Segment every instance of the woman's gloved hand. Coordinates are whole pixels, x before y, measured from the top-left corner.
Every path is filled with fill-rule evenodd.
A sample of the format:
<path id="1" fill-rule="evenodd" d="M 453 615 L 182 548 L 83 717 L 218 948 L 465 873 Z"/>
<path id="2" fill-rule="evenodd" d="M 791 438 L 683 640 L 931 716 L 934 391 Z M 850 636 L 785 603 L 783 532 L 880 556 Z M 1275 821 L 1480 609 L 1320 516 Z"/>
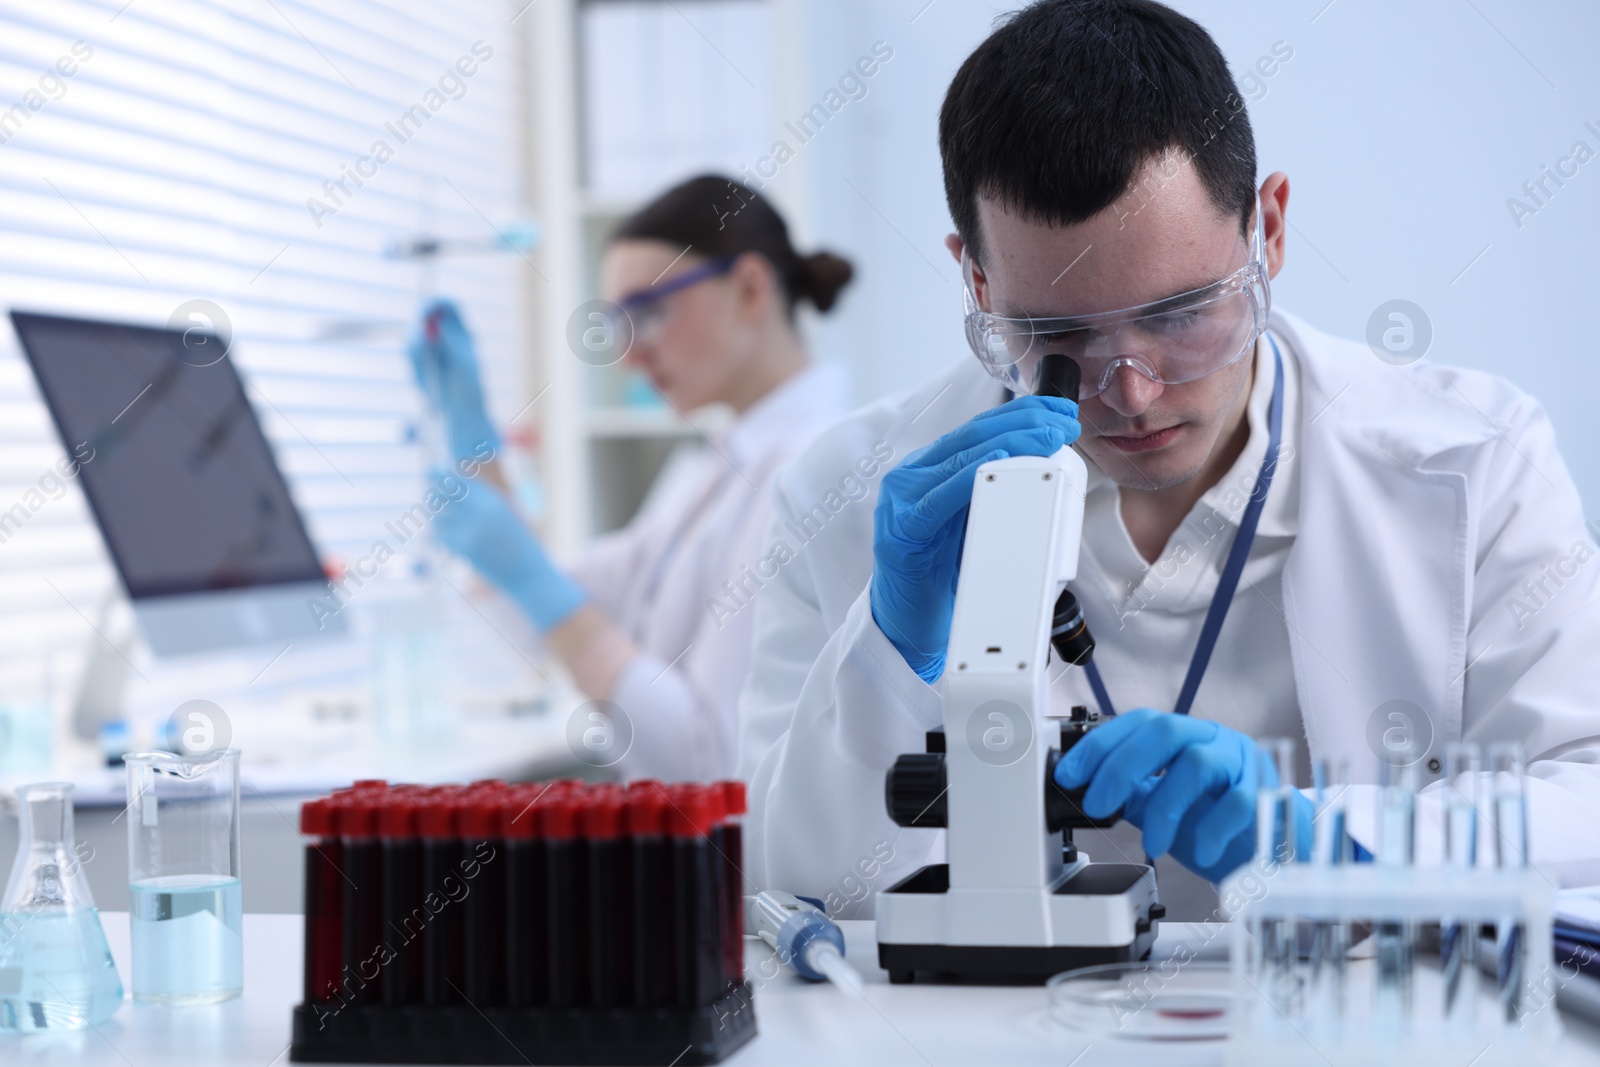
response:
<path id="1" fill-rule="evenodd" d="M 1211 721 L 1140 708 L 1120 714 L 1089 731 L 1057 764 L 1054 780 L 1066 790 L 1088 787 L 1081 804 L 1085 813 L 1099 819 L 1121 810 L 1124 818 L 1142 829 L 1145 852 L 1153 857 L 1170 852 L 1182 865 L 1215 883 L 1255 855 L 1257 788 L 1277 786 L 1276 769 L 1259 757 L 1259 748 L 1249 736 Z M 1296 851 L 1310 848 L 1314 804 L 1296 793 Z M 1261 782 L 1263 768 L 1269 779 Z"/>
<path id="2" fill-rule="evenodd" d="M 1012 456 L 1050 456 L 1080 436 L 1077 403 L 1059 397 L 1021 397 L 981 414 L 912 455 L 884 476 L 874 518 L 874 570 L 869 594 L 874 620 L 916 673 L 930 684 L 943 673 L 963 537 L 976 469 L 983 463 Z"/>
<path id="3" fill-rule="evenodd" d="M 500 451 L 501 440 L 487 413 L 474 342 L 454 302 L 446 299 L 434 299 L 424 309 L 421 322 L 407 349 L 418 386 L 446 422 L 450 448 L 455 459 L 484 459 L 483 450 L 485 444 L 495 455 Z"/>
<path id="4" fill-rule="evenodd" d="M 480 480 L 465 481 L 448 474 L 436 478 L 435 490 L 449 501 L 433 519 L 436 538 L 454 553 L 470 562 L 481 575 L 513 600 L 541 632 L 546 633 L 567 619 L 590 599 L 586 591 L 548 558 L 548 554 L 500 493 Z"/>

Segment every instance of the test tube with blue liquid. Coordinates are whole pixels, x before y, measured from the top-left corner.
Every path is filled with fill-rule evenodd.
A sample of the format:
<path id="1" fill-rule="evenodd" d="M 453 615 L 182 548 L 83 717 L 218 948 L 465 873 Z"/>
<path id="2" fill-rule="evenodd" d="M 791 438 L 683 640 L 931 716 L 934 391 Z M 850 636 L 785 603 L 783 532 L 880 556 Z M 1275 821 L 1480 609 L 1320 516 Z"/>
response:
<path id="1" fill-rule="evenodd" d="M 1480 775 L 1480 749 L 1474 744 L 1454 741 L 1445 748 L 1444 818 L 1444 865 L 1468 879 L 1477 865 L 1477 791 Z M 1440 952 L 1443 977 L 1443 1017 L 1453 1024 L 1471 1024 L 1475 1017 L 1477 993 L 1476 945 L 1478 924 L 1445 916 L 1440 925 Z"/>
<path id="2" fill-rule="evenodd" d="M 1329 873 L 1351 861 L 1347 818 L 1348 808 L 1349 760 L 1343 756 L 1318 759 L 1312 768 L 1316 810 L 1313 824 L 1312 865 Z M 1320 920 L 1313 929 L 1311 994 L 1315 1007 L 1314 1018 L 1336 1021 L 1343 1016 L 1345 1009 L 1346 960 L 1350 946 L 1350 923 L 1346 917 Z"/>
<path id="3" fill-rule="evenodd" d="M 1496 847 L 1496 865 L 1503 870 L 1516 870 L 1528 866 L 1527 844 L 1525 760 L 1521 746 L 1516 743 L 1497 743 L 1488 748 L 1493 825 Z M 1506 916 L 1496 923 L 1496 973 L 1500 1007 L 1506 1023 L 1517 1024 L 1522 1017 L 1527 970 L 1523 924 Z"/>
<path id="4" fill-rule="evenodd" d="M 1296 862 L 1295 821 L 1296 790 L 1294 784 L 1295 745 L 1290 739 L 1272 738 L 1258 741 L 1257 856 L 1259 861 L 1289 864 Z M 1299 1015 L 1298 953 L 1297 920 L 1291 916 L 1264 919 L 1257 931 L 1257 973 L 1269 1000 L 1284 1018 L 1294 1018 Z"/>
<path id="5" fill-rule="evenodd" d="M 202 1005 L 230 999 L 242 992 L 242 892 L 240 875 L 239 751 L 232 749 L 187 758 L 160 751 L 127 755 L 127 771 L 132 973 L 132 993 L 136 1001 L 174 1005 Z"/>
<path id="6" fill-rule="evenodd" d="M 1410 1020 L 1412 1008 L 1412 982 L 1415 952 L 1413 923 L 1403 917 L 1375 916 L 1374 939 L 1376 952 L 1375 1021 L 1380 1028 L 1392 1034 L 1400 1032 Z M 1412 867 L 1415 859 L 1415 821 L 1416 771 L 1414 763 L 1399 765 L 1384 761 L 1378 795 L 1378 825 L 1379 845 L 1375 861 L 1382 868 L 1393 868 L 1400 877 L 1404 869 Z"/>

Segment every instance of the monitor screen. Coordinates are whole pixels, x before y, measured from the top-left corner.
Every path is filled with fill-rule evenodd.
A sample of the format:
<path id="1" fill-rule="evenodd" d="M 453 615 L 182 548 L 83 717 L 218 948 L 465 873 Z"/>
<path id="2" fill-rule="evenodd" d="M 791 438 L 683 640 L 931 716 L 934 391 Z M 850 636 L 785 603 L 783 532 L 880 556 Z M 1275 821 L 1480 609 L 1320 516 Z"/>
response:
<path id="1" fill-rule="evenodd" d="M 126 589 L 134 599 L 323 580 L 322 567 L 229 357 L 200 367 L 191 355 L 195 338 L 175 330 L 12 312 L 14 326 L 69 455 L 82 462 L 77 475 Z"/>

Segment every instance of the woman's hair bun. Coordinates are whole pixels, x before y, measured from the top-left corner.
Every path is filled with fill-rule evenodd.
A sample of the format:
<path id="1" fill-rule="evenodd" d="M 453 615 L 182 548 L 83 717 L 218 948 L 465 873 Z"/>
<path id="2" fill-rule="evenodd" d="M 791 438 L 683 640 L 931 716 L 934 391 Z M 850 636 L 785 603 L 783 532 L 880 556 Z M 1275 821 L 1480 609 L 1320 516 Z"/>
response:
<path id="1" fill-rule="evenodd" d="M 849 283 L 855 273 L 852 264 L 847 260 L 830 252 L 820 251 L 800 258 L 800 268 L 804 279 L 803 294 L 822 312 L 827 312 L 833 307 L 841 290 Z"/>

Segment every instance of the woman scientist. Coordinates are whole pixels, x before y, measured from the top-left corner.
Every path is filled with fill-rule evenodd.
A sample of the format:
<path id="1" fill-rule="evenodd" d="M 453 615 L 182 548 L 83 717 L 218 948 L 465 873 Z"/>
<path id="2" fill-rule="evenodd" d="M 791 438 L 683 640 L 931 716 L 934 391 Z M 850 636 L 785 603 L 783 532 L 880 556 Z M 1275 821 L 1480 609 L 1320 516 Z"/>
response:
<path id="1" fill-rule="evenodd" d="M 615 765 L 626 776 L 683 779 L 732 776 L 739 752 L 737 701 L 751 659 L 754 587 L 771 516 L 767 489 L 775 473 L 845 409 L 838 378 L 811 363 L 794 321 L 799 300 L 827 312 L 853 273 L 849 262 L 827 253 L 797 255 L 782 217 L 759 195 L 723 177 L 693 178 L 663 194 L 618 226 L 603 256 L 603 295 L 623 311 L 618 324 L 633 334 L 625 357 L 681 412 L 723 402 L 736 416 L 692 462 L 670 464 L 633 522 L 597 540 L 566 567 L 557 566 L 500 494 L 483 479 L 435 519 L 440 540 L 518 604 L 587 697 L 612 703 L 612 744 L 628 748 Z M 412 356 L 421 381 L 436 373 L 452 446 L 463 459 L 484 441 L 499 443 L 485 411 L 469 337 L 451 305 L 430 307 L 438 340 L 413 342 Z"/>

